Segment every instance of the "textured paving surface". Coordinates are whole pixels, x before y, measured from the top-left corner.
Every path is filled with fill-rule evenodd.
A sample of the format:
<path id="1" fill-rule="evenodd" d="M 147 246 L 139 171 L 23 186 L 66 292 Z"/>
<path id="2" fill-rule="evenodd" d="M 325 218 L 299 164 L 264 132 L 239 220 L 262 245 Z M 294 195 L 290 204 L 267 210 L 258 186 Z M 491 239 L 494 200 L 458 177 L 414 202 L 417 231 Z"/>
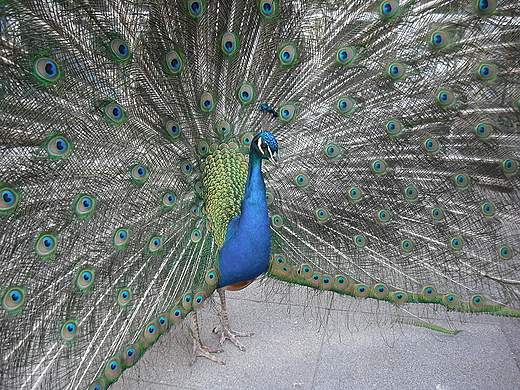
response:
<path id="1" fill-rule="evenodd" d="M 224 345 L 225 352 L 218 355 L 228 364 L 222 366 L 200 357 L 193 366 L 188 366 L 191 350 L 189 320 L 162 336 L 134 367 L 124 372 L 112 389 L 155 389 L 160 390 L 179 389 L 433 389 L 437 390 L 460 389 L 520 389 L 520 321 L 489 316 L 469 316 L 451 312 L 449 317 L 443 309 L 421 308 L 423 315 L 434 319 L 436 324 L 454 329 L 465 330 L 456 335 L 448 335 L 422 328 L 399 323 L 395 319 L 402 311 L 389 304 L 338 296 L 331 293 L 317 295 L 305 288 L 292 288 L 288 296 L 284 290 L 274 291 L 272 283 L 262 286 L 257 282 L 243 291 L 227 293 L 231 325 L 239 331 L 253 331 L 255 336 L 241 339 L 248 349 L 244 353 L 228 342 Z M 210 347 L 217 347 L 219 337 L 211 332 L 219 322 L 216 301 L 201 311 L 203 341 Z"/>

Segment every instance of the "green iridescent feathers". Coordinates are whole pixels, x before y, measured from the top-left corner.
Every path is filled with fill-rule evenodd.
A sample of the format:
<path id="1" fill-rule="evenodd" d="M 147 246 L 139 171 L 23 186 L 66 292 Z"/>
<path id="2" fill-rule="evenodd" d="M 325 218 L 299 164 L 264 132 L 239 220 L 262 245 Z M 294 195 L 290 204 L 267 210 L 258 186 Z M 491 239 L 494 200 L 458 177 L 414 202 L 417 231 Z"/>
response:
<path id="1" fill-rule="evenodd" d="M 209 227 L 212 232 L 216 244 L 219 248 L 223 246 L 226 236 L 227 227 L 230 220 L 234 217 L 240 214 L 240 205 L 244 196 L 247 173 L 247 161 L 244 155 L 234 150 L 238 147 L 236 144 L 230 146 L 226 144 L 221 144 L 219 148 L 206 158 L 202 184 L 203 186 L 204 212 L 207 217 Z"/>

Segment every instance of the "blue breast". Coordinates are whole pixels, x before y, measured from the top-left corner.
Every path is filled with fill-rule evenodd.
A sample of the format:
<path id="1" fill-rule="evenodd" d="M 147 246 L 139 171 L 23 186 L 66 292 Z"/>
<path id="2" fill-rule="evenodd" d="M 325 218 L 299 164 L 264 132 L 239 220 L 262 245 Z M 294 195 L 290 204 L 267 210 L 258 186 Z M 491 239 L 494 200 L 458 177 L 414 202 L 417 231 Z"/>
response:
<path id="1" fill-rule="evenodd" d="M 270 236 L 270 226 L 266 198 L 266 191 L 261 169 L 261 158 L 254 153 L 250 153 L 249 168 L 244 198 L 241 207 L 241 215 L 236 217 L 229 223 L 226 236 L 226 241 L 220 250 L 219 261 L 220 276 L 218 287 L 223 287 L 232 284 L 256 278 L 266 270 L 269 262 L 271 241 Z"/>

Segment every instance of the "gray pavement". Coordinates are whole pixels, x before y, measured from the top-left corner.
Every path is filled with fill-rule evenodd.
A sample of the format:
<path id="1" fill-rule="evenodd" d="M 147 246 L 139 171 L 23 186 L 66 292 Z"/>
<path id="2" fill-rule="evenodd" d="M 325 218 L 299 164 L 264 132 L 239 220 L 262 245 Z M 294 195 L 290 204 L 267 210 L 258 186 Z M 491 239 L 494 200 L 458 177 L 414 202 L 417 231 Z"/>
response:
<path id="1" fill-rule="evenodd" d="M 404 315 L 402 310 L 384 302 L 343 297 L 330 293 L 317 294 L 309 289 L 296 286 L 288 289 L 279 282 L 257 282 L 242 291 L 227 293 L 231 326 L 239 331 L 253 331 L 255 335 L 241 339 L 248 350 L 241 352 L 227 340 L 224 346 L 225 352 L 218 355 L 227 363 L 222 366 L 200 357 L 192 367 L 188 365 L 191 352 L 191 339 L 188 321 L 164 334 L 135 366 L 125 371 L 113 388 L 118 390 L 224 389 L 426 389 L 443 390 L 466 389 L 520 389 L 520 320 L 483 315 L 463 315 L 459 313 L 448 313 L 440 307 L 419 307 L 417 311 L 439 325 L 464 331 L 454 335 L 448 335 L 396 321 L 397 314 Z M 210 347 L 217 347 L 218 337 L 211 330 L 219 324 L 217 298 L 200 311 L 203 341 Z"/>

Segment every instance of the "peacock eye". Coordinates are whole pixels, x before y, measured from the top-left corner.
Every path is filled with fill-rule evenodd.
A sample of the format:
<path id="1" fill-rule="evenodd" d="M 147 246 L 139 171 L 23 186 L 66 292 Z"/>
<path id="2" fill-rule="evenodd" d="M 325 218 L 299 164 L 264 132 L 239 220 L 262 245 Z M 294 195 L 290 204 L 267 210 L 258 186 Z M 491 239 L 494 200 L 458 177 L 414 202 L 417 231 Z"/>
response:
<path id="1" fill-rule="evenodd" d="M 262 144 L 261 146 L 262 150 L 266 151 L 268 148 L 269 147 L 265 144 Z"/>

